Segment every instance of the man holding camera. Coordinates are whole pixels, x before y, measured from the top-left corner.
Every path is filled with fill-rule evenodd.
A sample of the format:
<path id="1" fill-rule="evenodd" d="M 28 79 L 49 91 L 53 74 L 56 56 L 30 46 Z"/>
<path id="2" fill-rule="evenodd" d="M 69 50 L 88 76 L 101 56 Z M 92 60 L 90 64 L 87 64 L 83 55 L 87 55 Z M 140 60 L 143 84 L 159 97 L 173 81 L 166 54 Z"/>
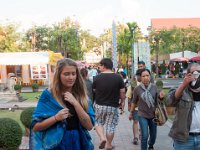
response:
<path id="1" fill-rule="evenodd" d="M 167 97 L 169 102 L 172 106 L 176 107 L 176 112 L 174 121 L 170 131 L 169 136 L 173 138 L 174 142 L 174 150 L 181 150 L 185 149 L 196 150 L 200 150 L 200 65 L 196 63 L 190 64 L 187 70 L 187 73 L 183 81 L 180 85 L 176 90 L 174 89 L 170 91 Z"/>

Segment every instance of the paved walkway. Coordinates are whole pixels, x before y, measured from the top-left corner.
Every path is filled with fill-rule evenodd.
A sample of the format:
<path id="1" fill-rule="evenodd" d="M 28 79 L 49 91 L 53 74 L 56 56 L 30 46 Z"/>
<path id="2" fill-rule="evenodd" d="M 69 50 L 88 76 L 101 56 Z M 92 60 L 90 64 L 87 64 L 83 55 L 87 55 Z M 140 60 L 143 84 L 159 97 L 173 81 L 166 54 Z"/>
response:
<path id="1" fill-rule="evenodd" d="M 116 132 L 113 142 L 114 147 L 115 145 L 115 150 L 140 150 L 140 145 L 133 145 L 132 142 L 133 137 L 132 134 L 131 125 L 133 123 L 128 120 L 128 113 L 126 112 L 122 115 L 120 115 L 120 121 L 118 126 Z M 167 122 L 164 126 L 158 127 L 158 131 L 156 143 L 154 147 L 155 147 L 155 150 L 172 150 L 172 143 L 173 145 L 171 138 L 170 139 L 167 135 L 169 131 L 171 123 L 169 122 Z M 95 130 L 90 131 L 95 148 L 95 150 L 99 150 L 98 149 L 99 140 Z M 27 150 L 28 148 L 28 139 L 27 137 L 23 137 L 22 143 L 19 149 L 22 150 Z"/>
<path id="2" fill-rule="evenodd" d="M 140 145 L 137 146 L 132 144 L 133 135 L 132 134 L 132 122 L 128 120 L 129 111 L 124 111 L 126 112 L 122 115 L 120 115 L 120 119 L 118 127 L 117 127 L 115 136 L 113 142 L 114 147 L 115 145 L 115 150 L 140 150 Z M 171 139 L 171 138 L 168 137 L 168 134 L 171 124 L 172 123 L 168 122 L 166 124 L 160 127 L 158 127 L 158 131 L 157 138 L 155 146 L 155 150 L 170 150 L 174 149 L 172 147 L 173 143 Z M 4 103 L 0 103 L 0 108 L 3 109 L 7 109 L 12 107 L 17 108 L 21 108 L 37 106 L 35 102 L 29 102 L 23 101 L 25 102 L 14 102 Z M 95 131 L 96 130 L 93 130 L 89 133 L 91 133 L 92 139 L 95 146 L 95 150 L 99 150 L 98 149 L 99 140 Z M 19 149 L 22 150 L 27 150 L 28 148 L 28 139 L 27 137 L 23 137 L 23 139 L 21 145 Z M 31 89 L 27 89 L 28 92 Z M 128 106 L 124 107 L 127 108 L 127 107 Z"/>
<path id="3" fill-rule="evenodd" d="M 133 145 L 132 143 L 133 137 L 131 127 L 132 129 L 132 121 L 130 121 L 129 122 L 128 117 L 129 114 L 127 110 L 123 115 L 120 115 L 120 119 L 113 142 L 114 147 L 115 145 L 115 150 L 140 150 L 140 145 Z M 170 137 L 168 137 L 168 133 L 170 129 L 171 123 L 169 122 L 167 122 L 164 126 L 158 127 L 158 131 L 157 138 L 155 146 L 154 145 L 155 150 L 172 150 L 172 145 L 173 143 Z M 99 150 L 98 149 L 99 140 L 97 135 L 94 130 L 91 133 L 94 145 L 95 145 L 95 150 Z"/>
<path id="4" fill-rule="evenodd" d="M 122 115 L 120 115 L 120 119 L 113 142 L 114 147 L 115 145 L 115 150 L 140 150 L 140 145 L 133 145 L 132 142 L 133 137 L 132 135 L 132 131 L 131 126 L 132 128 L 132 122 L 128 120 L 128 115 L 129 115 L 128 111 L 124 111 L 126 112 Z M 172 150 L 172 146 L 173 142 L 172 142 L 171 138 L 168 137 L 168 133 L 171 125 L 172 124 L 168 121 L 164 126 L 158 127 L 158 131 L 157 138 L 155 146 L 155 150 Z M 94 129 L 90 132 L 91 133 L 92 139 L 95 146 L 95 150 L 98 150 L 99 139 Z M 28 149 L 28 139 L 27 137 L 23 137 L 22 143 L 19 149 L 22 150 Z M 27 107 L 28 104 L 24 102 L 20 102 L 25 106 L 26 105 Z M 37 104 L 33 103 L 30 103 L 31 106 L 35 106 Z"/>

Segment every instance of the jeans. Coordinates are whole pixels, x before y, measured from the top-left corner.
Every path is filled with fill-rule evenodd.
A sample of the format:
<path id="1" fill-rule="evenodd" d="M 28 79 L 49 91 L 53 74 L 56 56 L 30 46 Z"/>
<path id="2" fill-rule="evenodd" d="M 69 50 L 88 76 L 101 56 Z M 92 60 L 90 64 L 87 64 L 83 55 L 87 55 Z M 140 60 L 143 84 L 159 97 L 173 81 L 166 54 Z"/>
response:
<path id="1" fill-rule="evenodd" d="M 149 145 L 149 146 L 153 146 L 155 144 L 157 133 L 157 125 L 151 120 L 153 119 L 148 119 L 141 116 L 139 116 L 139 121 L 141 132 L 142 137 L 141 138 L 141 150 L 147 150 L 147 140 Z M 149 140 L 148 142 L 148 138 L 149 136 Z"/>
<path id="2" fill-rule="evenodd" d="M 194 136 L 190 135 L 186 142 L 182 142 L 180 141 L 174 140 L 174 150 L 200 150 L 200 135 L 196 136 Z"/>

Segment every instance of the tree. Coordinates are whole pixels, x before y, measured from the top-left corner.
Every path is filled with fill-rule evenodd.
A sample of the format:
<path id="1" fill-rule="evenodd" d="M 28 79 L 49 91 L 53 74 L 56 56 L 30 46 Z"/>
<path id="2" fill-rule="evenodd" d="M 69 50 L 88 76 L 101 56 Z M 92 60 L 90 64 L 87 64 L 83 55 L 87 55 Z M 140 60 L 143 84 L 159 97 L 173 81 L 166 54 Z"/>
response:
<path id="1" fill-rule="evenodd" d="M 118 53 L 124 57 L 125 59 L 125 61 L 121 61 L 124 63 L 121 65 L 126 66 L 126 67 L 128 71 L 128 60 L 131 54 L 132 44 L 138 40 L 140 37 L 141 39 L 141 33 L 140 29 L 137 24 L 136 22 L 130 22 L 126 24 L 128 25 L 127 26 L 123 25 L 122 25 L 120 30 L 119 28 L 119 31 L 117 39 L 118 47 L 117 46 Z"/>
<path id="2" fill-rule="evenodd" d="M 100 42 L 98 38 L 90 34 L 89 31 L 85 31 L 81 30 L 80 33 L 80 39 L 82 43 L 82 48 L 84 52 L 87 52 L 91 50 L 95 47 L 96 47 L 100 46 Z"/>
<path id="3" fill-rule="evenodd" d="M 110 28 L 106 28 L 108 29 L 105 29 L 103 34 L 101 34 L 99 38 L 100 38 L 101 44 L 103 46 L 104 46 L 104 43 L 106 47 L 102 47 L 106 49 L 103 49 L 105 53 L 104 56 L 104 57 L 111 58 L 112 58 L 112 29 Z"/>
<path id="4" fill-rule="evenodd" d="M 34 51 L 43 50 L 51 50 L 55 52 L 61 52 L 64 57 L 70 57 L 76 60 L 82 58 L 83 54 L 81 50 L 80 42 L 79 29 L 80 28 L 78 23 L 73 21 L 68 17 L 69 18 L 64 19 L 63 21 L 53 25 L 53 27 L 41 26 L 37 26 L 33 27 L 27 31 L 26 36 L 27 42 L 28 40 L 31 46 L 32 44 L 32 48 Z"/>
<path id="5" fill-rule="evenodd" d="M 46 26 L 46 25 L 44 26 L 37 26 L 33 27 L 26 32 L 26 38 L 32 48 L 33 51 L 46 50 L 50 49 L 50 44 L 49 46 L 50 40 L 50 35 L 52 28 Z"/>
<path id="6" fill-rule="evenodd" d="M 21 34 L 17 32 L 17 25 L 11 24 L 12 23 L 5 25 L 0 25 L 0 52 L 13 52 L 22 51 L 26 51 L 26 45 L 23 41 L 22 38 L 22 34 Z"/>
<path id="7" fill-rule="evenodd" d="M 195 27 L 183 28 L 179 28 L 175 27 L 169 30 L 163 29 L 159 31 L 152 30 L 150 33 L 150 37 L 151 53 L 155 53 L 156 46 L 154 40 L 154 39 L 157 35 L 159 38 L 159 53 L 162 54 L 168 54 L 177 52 L 181 52 L 185 50 L 189 50 L 194 52 L 198 52 L 200 49 L 200 40 L 199 42 L 200 36 L 200 28 Z"/>

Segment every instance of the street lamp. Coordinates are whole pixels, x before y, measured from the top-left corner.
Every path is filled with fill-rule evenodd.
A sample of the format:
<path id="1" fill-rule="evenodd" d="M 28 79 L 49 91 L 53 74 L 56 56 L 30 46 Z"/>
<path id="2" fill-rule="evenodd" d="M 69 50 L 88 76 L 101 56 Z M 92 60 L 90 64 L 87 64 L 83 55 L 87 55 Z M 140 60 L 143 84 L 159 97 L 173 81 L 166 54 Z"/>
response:
<path id="1" fill-rule="evenodd" d="M 160 38 L 157 36 L 154 37 L 154 38 L 156 45 L 156 73 L 157 77 L 159 73 L 158 70 L 158 60 L 159 50 L 159 46 Z"/>
<path id="2" fill-rule="evenodd" d="M 133 40 L 132 44 L 131 42 L 132 46 L 132 64 L 131 68 L 132 76 L 134 73 L 134 47 L 135 35 L 135 31 L 137 27 L 138 26 L 133 26 L 135 27 L 131 27 L 132 37 L 131 37 Z"/>

